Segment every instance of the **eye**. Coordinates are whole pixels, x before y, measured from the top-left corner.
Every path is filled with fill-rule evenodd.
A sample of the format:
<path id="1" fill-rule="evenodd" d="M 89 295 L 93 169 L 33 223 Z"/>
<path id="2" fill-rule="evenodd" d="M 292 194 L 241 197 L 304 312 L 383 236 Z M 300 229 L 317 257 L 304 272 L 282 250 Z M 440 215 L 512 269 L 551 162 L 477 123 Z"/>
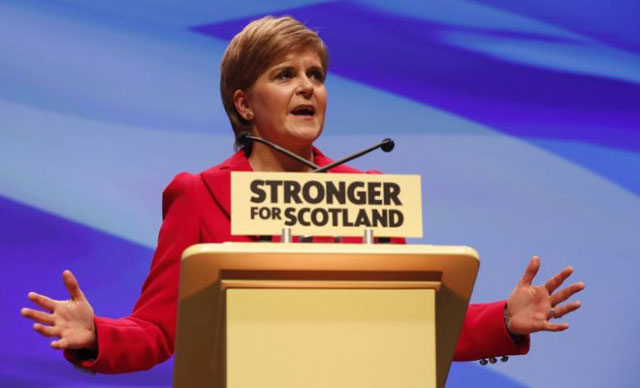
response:
<path id="1" fill-rule="evenodd" d="M 324 72 L 320 69 L 313 69 L 309 71 L 307 76 L 310 78 L 318 80 L 320 82 L 324 82 L 324 78 L 325 78 Z"/>
<path id="2" fill-rule="evenodd" d="M 276 78 L 276 79 L 281 80 L 283 80 L 293 78 L 293 71 L 290 69 L 284 69 L 277 73 Z"/>

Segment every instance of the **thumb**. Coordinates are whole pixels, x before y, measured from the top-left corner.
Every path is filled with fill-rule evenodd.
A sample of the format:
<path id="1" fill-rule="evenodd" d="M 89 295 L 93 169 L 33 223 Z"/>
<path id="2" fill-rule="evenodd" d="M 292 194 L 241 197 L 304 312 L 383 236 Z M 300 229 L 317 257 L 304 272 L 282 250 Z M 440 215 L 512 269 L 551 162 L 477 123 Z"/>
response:
<path id="1" fill-rule="evenodd" d="M 84 295 L 80 288 L 76 279 L 70 270 L 65 270 L 63 273 L 63 281 L 70 295 L 72 300 L 76 301 L 85 299 Z"/>

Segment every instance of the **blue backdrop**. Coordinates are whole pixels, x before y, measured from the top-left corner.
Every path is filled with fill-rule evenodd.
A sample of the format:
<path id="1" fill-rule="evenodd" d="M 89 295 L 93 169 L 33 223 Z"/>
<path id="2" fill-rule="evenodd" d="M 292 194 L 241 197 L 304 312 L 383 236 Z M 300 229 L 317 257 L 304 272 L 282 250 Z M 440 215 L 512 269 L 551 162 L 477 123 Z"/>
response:
<path id="1" fill-rule="evenodd" d="M 357 1 L 210 1 L 142 0 L 46 1 L 24 0 L 0 2 L 0 250 L 4 269 L 1 306 L 0 386 L 168 387 L 171 383 L 171 361 L 149 371 L 117 376 L 89 376 L 75 370 L 18 314 L 30 289 L 66 299 L 60 275 L 64 268 L 73 270 L 98 314 L 115 317 L 129 314 L 149 266 L 160 222 L 160 193 L 179 171 L 197 172 L 220 162 L 232 153 L 232 133 L 218 95 L 218 65 L 227 41 L 251 19 L 267 14 L 291 14 L 319 32 L 331 51 L 328 118 L 319 147 L 336 158 L 391 135 L 397 142 L 396 152 L 364 157 L 354 165 L 397 173 L 415 173 L 423 175 L 425 237 L 412 243 L 465 244 L 478 249 L 482 263 L 473 302 L 504 299 L 519 278 L 531 254 L 543 257 L 539 283 L 569 263 L 576 268 L 575 278 L 588 284 L 581 296 L 583 308 L 568 318 L 571 328 L 562 334 L 534 334 L 530 355 L 483 368 L 476 363 L 455 363 L 447 387 L 567 387 L 636 387 L 639 374 L 635 357 L 640 317 L 635 282 L 640 266 L 636 242 L 640 233 L 640 4 L 636 0 L 443 1 L 379 0 Z"/>

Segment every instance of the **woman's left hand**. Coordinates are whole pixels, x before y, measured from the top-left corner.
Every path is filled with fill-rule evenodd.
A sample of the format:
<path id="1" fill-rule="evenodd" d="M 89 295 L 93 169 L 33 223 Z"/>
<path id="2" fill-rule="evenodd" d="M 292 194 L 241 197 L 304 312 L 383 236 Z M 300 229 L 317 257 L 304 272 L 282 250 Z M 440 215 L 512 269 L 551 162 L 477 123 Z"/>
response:
<path id="1" fill-rule="evenodd" d="M 573 267 L 567 267 L 547 281 L 544 285 L 534 286 L 532 282 L 537 273 L 540 266 L 540 259 L 535 255 L 529 263 L 522 278 L 511 293 L 507 301 L 507 310 L 510 330 L 515 334 L 524 335 L 539 331 L 563 331 L 569 327 L 567 323 L 560 323 L 550 322 L 551 319 L 559 318 L 579 308 L 581 304 L 579 300 L 564 304 L 560 304 L 578 292 L 582 291 L 585 286 L 583 282 L 574 283 L 555 292 L 573 272 Z"/>

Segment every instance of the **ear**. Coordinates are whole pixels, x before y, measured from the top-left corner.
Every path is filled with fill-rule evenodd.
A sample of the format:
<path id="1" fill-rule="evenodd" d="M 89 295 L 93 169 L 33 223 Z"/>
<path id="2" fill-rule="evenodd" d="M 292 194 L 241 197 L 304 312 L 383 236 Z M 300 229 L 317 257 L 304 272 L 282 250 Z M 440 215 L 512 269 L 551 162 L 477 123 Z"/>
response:
<path id="1" fill-rule="evenodd" d="M 253 113 L 250 106 L 248 96 L 246 92 L 239 89 L 234 92 L 233 97 L 233 101 L 236 109 L 239 114 L 244 120 L 249 121 L 253 118 Z"/>

